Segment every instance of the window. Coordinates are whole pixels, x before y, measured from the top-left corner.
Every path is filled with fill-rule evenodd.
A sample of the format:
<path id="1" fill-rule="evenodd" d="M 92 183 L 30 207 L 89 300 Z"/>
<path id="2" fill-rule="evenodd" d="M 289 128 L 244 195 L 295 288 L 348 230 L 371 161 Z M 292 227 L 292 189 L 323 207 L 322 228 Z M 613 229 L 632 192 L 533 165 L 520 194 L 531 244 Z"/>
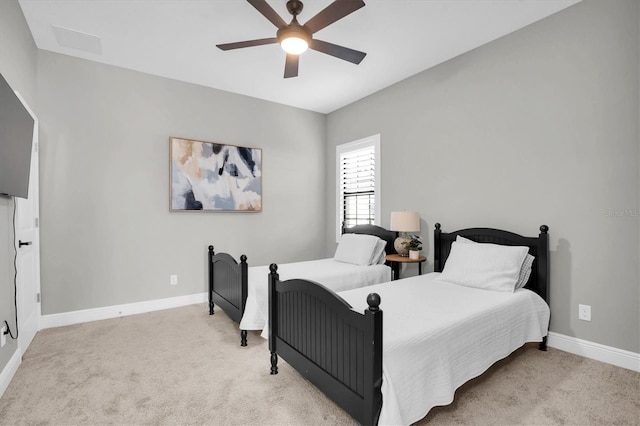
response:
<path id="1" fill-rule="evenodd" d="M 337 146 L 336 150 L 337 170 L 337 228 L 336 241 L 338 241 L 341 234 L 342 222 L 348 227 L 363 224 L 379 224 L 380 210 L 380 196 L 379 181 L 380 169 L 379 164 L 380 136 L 376 135 L 361 140 Z"/>

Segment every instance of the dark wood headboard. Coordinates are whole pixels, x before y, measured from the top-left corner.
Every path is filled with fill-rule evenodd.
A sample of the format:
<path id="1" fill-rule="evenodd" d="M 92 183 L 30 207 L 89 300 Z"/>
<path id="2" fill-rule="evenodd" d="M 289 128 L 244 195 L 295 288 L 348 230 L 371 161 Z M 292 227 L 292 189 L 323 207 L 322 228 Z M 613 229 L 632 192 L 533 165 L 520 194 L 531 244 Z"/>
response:
<path id="1" fill-rule="evenodd" d="M 549 304 L 549 285 L 550 279 L 548 226 L 544 225 L 540 226 L 540 233 L 538 237 L 526 237 L 507 231 L 490 228 L 470 228 L 447 233 L 441 231 L 441 225 L 436 222 L 434 233 L 434 271 L 441 273 L 451 250 L 451 245 L 458 235 L 479 243 L 489 243 L 513 246 L 527 246 L 531 255 L 535 257 L 530 277 L 525 287 L 539 294 Z"/>
<path id="2" fill-rule="evenodd" d="M 342 230 L 342 234 L 348 233 L 361 234 L 373 235 L 379 237 L 387 242 L 385 249 L 386 254 L 396 254 L 397 252 L 394 247 L 394 240 L 398 237 L 398 233 L 394 231 L 391 231 L 376 225 L 356 225 L 350 228 L 346 228 L 343 223 Z"/>

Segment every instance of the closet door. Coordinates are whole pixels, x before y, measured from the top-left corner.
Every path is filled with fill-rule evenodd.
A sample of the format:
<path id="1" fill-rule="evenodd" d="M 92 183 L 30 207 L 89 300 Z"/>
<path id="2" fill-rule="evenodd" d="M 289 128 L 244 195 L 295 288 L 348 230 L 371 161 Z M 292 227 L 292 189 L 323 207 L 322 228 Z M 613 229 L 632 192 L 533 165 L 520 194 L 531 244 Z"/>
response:
<path id="1" fill-rule="evenodd" d="M 23 99 L 19 96 L 34 119 L 34 126 L 28 199 L 14 198 L 16 205 L 15 224 L 16 270 L 16 300 L 19 329 L 18 347 L 23 355 L 39 329 L 41 311 L 40 306 L 40 257 L 39 234 L 39 153 L 38 120 Z"/>

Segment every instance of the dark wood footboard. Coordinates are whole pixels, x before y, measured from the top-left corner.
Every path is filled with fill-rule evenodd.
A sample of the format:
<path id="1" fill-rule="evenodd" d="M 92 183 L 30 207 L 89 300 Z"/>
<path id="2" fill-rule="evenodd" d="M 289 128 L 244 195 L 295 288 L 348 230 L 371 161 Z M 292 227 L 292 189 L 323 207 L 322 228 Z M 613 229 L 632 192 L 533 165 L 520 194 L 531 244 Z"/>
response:
<path id="1" fill-rule="evenodd" d="M 209 302 L 209 314 L 214 315 L 214 305 L 218 305 L 234 321 L 239 323 L 242 318 L 246 303 L 248 291 L 248 270 L 247 257 L 242 255 L 239 263 L 231 256 L 226 253 L 221 253 L 215 254 L 213 245 L 208 247 L 209 269 L 209 286 L 208 290 Z M 246 330 L 241 330 L 241 345 L 245 347 L 247 343 L 246 338 L 247 334 Z"/>
<path id="2" fill-rule="evenodd" d="M 335 293 L 318 283 L 301 279 L 294 279 L 280 282 L 276 264 L 271 264 L 269 278 L 269 344 L 271 355 L 271 374 L 278 374 L 277 357 L 282 358 L 352 416 L 355 420 L 364 425 L 372 425 L 377 423 L 382 405 L 382 312 L 379 308 L 381 298 L 374 293 L 367 298 L 368 308 L 363 314 L 353 311 L 350 305 Z"/>

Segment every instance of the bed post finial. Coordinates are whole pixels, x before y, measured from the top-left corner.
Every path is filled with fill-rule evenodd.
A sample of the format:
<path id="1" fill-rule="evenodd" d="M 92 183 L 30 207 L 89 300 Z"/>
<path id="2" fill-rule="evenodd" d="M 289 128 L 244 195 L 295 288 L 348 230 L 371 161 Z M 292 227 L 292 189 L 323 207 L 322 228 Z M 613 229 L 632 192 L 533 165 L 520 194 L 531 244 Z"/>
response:
<path id="1" fill-rule="evenodd" d="M 439 223 L 435 223 L 434 236 L 434 272 L 442 272 L 443 265 L 442 252 L 442 245 L 441 241 L 442 237 L 441 224 Z"/>
<path id="2" fill-rule="evenodd" d="M 278 264 L 273 263 L 271 265 L 270 263 L 269 269 L 271 273 L 277 273 L 278 266 L 276 265 Z"/>
<path id="3" fill-rule="evenodd" d="M 243 256 L 242 254 L 240 258 L 241 262 L 242 263 L 246 263 L 247 261 L 247 256 L 243 254 Z"/>
<path id="4" fill-rule="evenodd" d="M 376 293 L 370 293 L 367 298 L 367 303 L 369 307 L 369 311 L 374 312 L 380 311 L 379 310 L 379 306 L 381 302 L 381 300 L 380 296 Z"/>
<path id="5" fill-rule="evenodd" d="M 546 225 L 541 225 L 540 228 L 541 233 L 545 234 L 548 233 L 549 227 Z"/>
<path id="6" fill-rule="evenodd" d="M 213 254 L 214 250 L 214 246 L 213 245 L 209 245 L 208 248 L 209 253 L 212 254 Z"/>

